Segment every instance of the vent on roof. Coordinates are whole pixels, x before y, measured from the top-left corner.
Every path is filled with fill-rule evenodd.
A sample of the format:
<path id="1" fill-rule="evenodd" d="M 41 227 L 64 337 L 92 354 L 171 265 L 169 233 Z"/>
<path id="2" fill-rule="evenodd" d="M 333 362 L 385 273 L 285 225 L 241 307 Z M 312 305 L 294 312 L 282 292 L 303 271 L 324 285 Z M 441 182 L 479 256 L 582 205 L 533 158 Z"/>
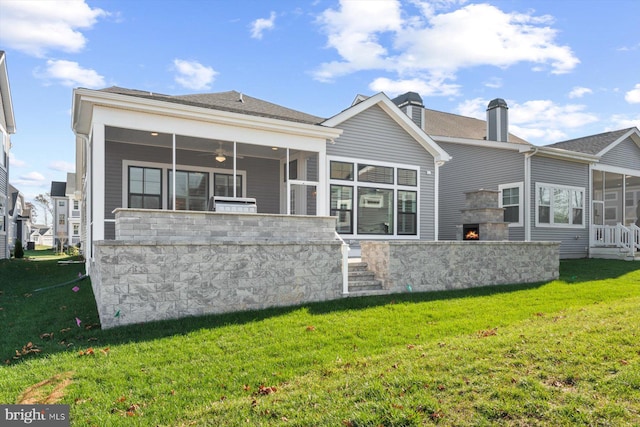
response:
<path id="1" fill-rule="evenodd" d="M 486 112 L 487 114 L 487 140 L 494 141 L 508 142 L 508 107 L 506 101 L 500 98 L 497 98 L 489 102 Z"/>
<path id="2" fill-rule="evenodd" d="M 244 103 L 243 94 L 241 93 L 239 93 L 239 97 L 238 102 Z"/>

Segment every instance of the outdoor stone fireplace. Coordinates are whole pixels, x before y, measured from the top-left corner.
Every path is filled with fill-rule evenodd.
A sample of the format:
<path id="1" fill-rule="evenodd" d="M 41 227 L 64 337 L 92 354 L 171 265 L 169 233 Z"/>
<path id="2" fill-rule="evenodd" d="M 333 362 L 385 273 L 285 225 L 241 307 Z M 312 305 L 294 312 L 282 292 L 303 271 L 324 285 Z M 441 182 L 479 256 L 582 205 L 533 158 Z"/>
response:
<path id="1" fill-rule="evenodd" d="M 504 222 L 504 208 L 499 207 L 499 198 L 500 192 L 495 190 L 479 189 L 465 193 L 465 208 L 461 210 L 461 218 L 462 224 L 458 226 L 457 233 L 457 240 L 468 240 L 497 241 L 508 240 L 509 236 L 508 223 Z"/>

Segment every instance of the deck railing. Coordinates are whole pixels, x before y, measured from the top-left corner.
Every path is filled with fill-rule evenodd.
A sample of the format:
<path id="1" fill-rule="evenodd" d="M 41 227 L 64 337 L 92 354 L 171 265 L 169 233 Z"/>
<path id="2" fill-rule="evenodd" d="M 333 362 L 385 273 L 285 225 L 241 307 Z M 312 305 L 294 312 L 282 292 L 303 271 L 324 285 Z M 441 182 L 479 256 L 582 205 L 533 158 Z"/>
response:
<path id="1" fill-rule="evenodd" d="M 640 227 L 634 224 L 627 226 L 620 223 L 614 226 L 606 225 L 592 225 L 592 245 L 595 247 L 617 247 L 624 251 L 628 251 L 632 257 L 634 256 L 636 251 L 640 251 Z"/>

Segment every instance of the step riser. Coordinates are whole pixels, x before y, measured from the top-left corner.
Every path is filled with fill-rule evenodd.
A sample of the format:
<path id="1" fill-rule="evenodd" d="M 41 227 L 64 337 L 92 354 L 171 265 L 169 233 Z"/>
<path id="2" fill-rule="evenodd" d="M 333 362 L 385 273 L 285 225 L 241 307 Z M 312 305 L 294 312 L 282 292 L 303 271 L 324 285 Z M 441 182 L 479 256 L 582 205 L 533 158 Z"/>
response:
<path id="1" fill-rule="evenodd" d="M 369 270 L 367 262 L 350 262 L 348 271 L 349 287 L 349 292 L 374 292 L 383 290 L 382 283 L 381 281 L 375 279 L 375 273 Z"/>

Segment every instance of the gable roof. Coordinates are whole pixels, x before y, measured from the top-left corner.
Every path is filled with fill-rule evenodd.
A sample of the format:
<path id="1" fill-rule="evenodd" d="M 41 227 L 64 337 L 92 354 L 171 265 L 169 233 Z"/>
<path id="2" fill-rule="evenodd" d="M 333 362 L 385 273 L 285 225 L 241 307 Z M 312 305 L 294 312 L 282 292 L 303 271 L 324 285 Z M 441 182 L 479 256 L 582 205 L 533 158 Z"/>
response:
<path id="1" fill-rule="evenodd" d="M 610 149 L 630 136 L 634 134 L 637 136 L 637 140 L 640 141 L 640 131 L 634 127 L 583 137 L 564 141 L 548 145 L 548 147 L 557 148 L 599 156 L 604 154 Z"/>
<path id="2" fill-rule="evenodd" d="M 288 108 L 246 95 L 240 92 L 232 91 L 213 93 L 181 95 L 174 96 L 113 86 L 99 91 L 175 103 L 243 114 L 284 120 L 308 124 L 318 124 L 322 122 L 323 118 Z"/>
<path id="3" fill-rule="evenodd" d="M 355 104 L 323 122 L 322 124 L 329 127 L 334 127 L 370 108 L 375 105 L 380 107 L 397 123 L 410 135 L 432 155 L 437 162 L 449 161 L 452 158 L 446 152 L 405 114 L 382 92 L 377 94 L 366 99 L 362 98 Z"/>

